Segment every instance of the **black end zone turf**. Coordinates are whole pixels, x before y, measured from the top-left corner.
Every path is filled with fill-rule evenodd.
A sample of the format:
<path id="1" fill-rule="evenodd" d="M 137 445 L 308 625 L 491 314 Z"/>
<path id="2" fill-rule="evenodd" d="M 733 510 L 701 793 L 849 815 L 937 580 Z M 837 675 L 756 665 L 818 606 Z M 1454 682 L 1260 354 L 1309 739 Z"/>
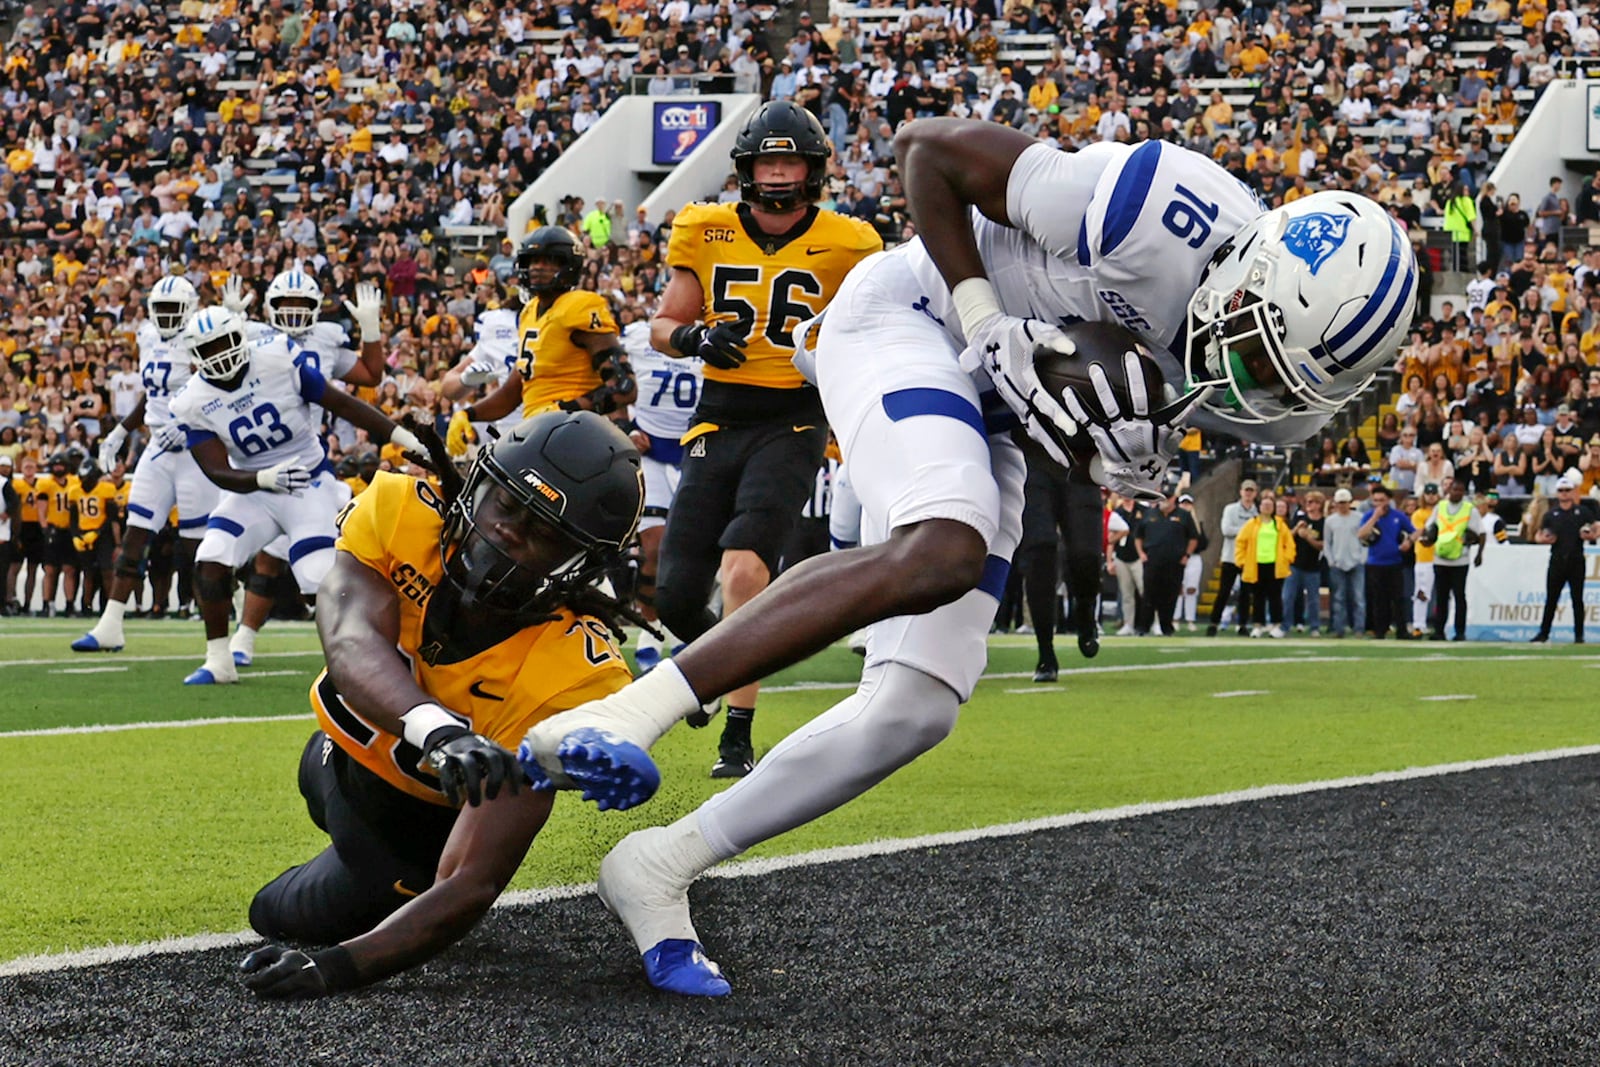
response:
<path id="1" fill-rule="evenodd" d="M 234 973 L 244 950 L 148 958 L 104 967 L 0 980 L 0 1064 L 150 1064 L 676 1064 L 1527 1064 L 1600 1062 L 1596 864 L 1600 833 L 1600 759 L 1569 760 L 1182 812 L 740 879 L 703 881 L 694 892 L 698 928 L 735 986 L 732 999 L 692 1002 L 647 989 L 627 938 L 593 897 L 495 913 L 463 943 L 431 965 L 355 995 L 298 1005 L 254 1002 Z"/>

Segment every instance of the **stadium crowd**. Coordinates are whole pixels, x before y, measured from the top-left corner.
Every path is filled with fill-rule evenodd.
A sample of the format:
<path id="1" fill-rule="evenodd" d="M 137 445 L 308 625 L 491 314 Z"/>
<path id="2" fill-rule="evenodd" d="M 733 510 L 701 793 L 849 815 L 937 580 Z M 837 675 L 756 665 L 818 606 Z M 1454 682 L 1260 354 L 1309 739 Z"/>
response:
<path id="1" fill-rule="evenodd" d="M 1487 173 L 1561 58 L 1600 52 L 1593 16 L 1539 0 L 1398 7 L 1387 21 L 1350 21 L 1343 0 L 1221 5 L 940 1 L 910 10 L 878 4 L 817 17 L 739 2 L 628 0 L 563 4 L 189 0 L 166 7 L 75 1 L 16 8 L 5 52 L 0 120 L 0 453 L 18 473 L 70 450 L 85 458 L 141 393 L 133 340 L 152 284 L 181 273 L 213 304 L 230 276 L 260 295 L 273 277 L 291 266 L 314 275 L 336 320 L 360 281 L 378 282 L 385 294 L 386 379 L 359 393 L 394 418 L 410 411 L 444 426 L 455 406 L 435 386 L 471 345 L 480 313 L 519 302 L 510 240 L 466 256 L 452 246 L 452 230 L 504 226 L 507 205 L 626 92 L 682 92 L 693 74 L 729 78 L 733 89 L 796 101 L 818 115 L 834 146 L 823 205 L 868 222 L 891 244 L 912 235 L 890 142 L 911 118 L 954 114 L 1006 124 L 1066 149 L 1101 140 L 1167 139 L 1212 155 L 1271 206 L 1329 187 L 1359 190 L 1386 206 L 1425 254 L 1422 310 L 1395 370 L 1403 391 L 1370 450 L 1358 435 L 1307 443 L 1315 458 L 1300 472 L 1328 491 L 1380 481 L 1407 494 L 1460 474 L 1475 492 L 1540 501 L 1569 469 L 1594 493 L 1600 473 L 1600 252 L 1571 242 L 1572 228 L 1600 224 L 1600 175 L 1579 189 L 1495 190 Z M 641 207 L 568 197 L 543 220 L 570 228 L 586 250 L 582 286 L 607 296 L 621 325 L 652 315 L 667 280 L 662 264 L 674 214 L 649 220 Z M 1472 270 L 1463 303 L 1428 314 L 1433 271 Z M 336 421 L 326 431 L 333 461 L 375 453 L 360 431 Z M 1038 62 L 1001 58 L 1037 34 L 1051 37 Z M 1454 65 L 1458 40 L 1486 43 L 1468 67 Z M 7 522 L 14 541 L 23 522 L 13 505 Z M 3 600 L 19 611 L 14 577 Z"/>

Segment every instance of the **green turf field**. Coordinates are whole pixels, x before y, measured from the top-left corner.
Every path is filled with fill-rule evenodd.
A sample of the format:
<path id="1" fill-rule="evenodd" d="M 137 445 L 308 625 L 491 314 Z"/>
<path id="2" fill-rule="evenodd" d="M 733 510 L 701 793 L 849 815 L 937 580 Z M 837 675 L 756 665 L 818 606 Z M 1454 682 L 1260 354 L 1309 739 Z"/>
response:
<path id="1" fill-rule="evenodd" d="M 989 673 L 949 741 L 854 804 L 764 847 L 762 855 L 1002 823 L 1041 816 L 1600 742 L 1594 695 L 1600 659 L 1582 648 L 1319 640 L 1109 639 L 1095 661 L 1080 660 L 1062 640 L 1063 676 L 1056 686 L 1031 686 L 1032 638 L 992 638 Z M 326 843 L 306 816 L 294 782 L 296 761 L 312 726 L 305 693 L 321 662 L 310 624 L 272 624 L 260 639 L 256 662 L 236 688 L 184 688 L 180 679 L 200 661 L 197 624 L 129 622 L 129 649 L 116 655 L 74 656 L 66 646 L 84 627 L 66 620 L 0 621 L 0 787 L 8 801 L 0 841 L 0 962 L 23 955 L 245 928 L 248 899 L 262 883 Z M 678 817 L 718 788 L 706 776 L 716 743 L 716 726 L 701 733 L 678 727 L 657 746 L 665 780 L 659 797 L 635 812 L 604 814 L 564 797 L 514 884 L 529 887 L 589 881 L 608 845 L 637 825 Z M 755 730 L 758 752 L 843 695 L 859 671 L 859 659 L 839 647 L 779 676 L 762 700 Z M 89 726 L 154 727 L 88 731 Z"/>

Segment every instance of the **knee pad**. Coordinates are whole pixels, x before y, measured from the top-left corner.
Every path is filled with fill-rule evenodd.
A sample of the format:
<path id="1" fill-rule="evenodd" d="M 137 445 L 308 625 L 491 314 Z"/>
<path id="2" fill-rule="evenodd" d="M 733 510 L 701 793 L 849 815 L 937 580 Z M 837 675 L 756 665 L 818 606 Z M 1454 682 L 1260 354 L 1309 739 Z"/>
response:
<path id="1" fill-rule="evenodd" d="M 225 568 L 217 568 L 207 565 L 202 565 L 197 568 L 193 579 L 196 596 L 199 600 L 211 602 L 226 600 L 231 596 L 231 580 Z"/>
<path id="2" fill-rule="evenodd" d="M 114 563 L 114 573 L 116 577 L 128 579 L 136 582 L 144 576 L 145 568 L 145 561 L 141 558 L 133 558 L 128 552 L 119 550 Z"/>
<path id="3" fill-rule="evenodd" d="M 247 577 L 245 585 L 248 592 L 270 599 L 274 599 L 277 576 L 262 573 L 256 570 L 252 570 Z"/>

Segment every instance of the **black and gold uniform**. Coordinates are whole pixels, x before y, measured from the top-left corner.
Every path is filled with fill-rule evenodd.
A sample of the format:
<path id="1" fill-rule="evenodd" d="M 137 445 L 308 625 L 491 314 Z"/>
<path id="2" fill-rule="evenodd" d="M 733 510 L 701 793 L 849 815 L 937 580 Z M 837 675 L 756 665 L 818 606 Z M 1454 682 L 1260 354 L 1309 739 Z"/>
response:
<path id="1" fill-rule="evenodd" d="M 573 288 L 553 298 L 538 295 L 525 304 L 518 320 L 519 346 L 515 369 L 522 378 L 522 418 L 557 409 L 561 402 L 591 395 L 607 383 L 588 351 L 575 342 L 574 333 L 618 334 L 618 328 L 607 301 L 597 293 Z"/>
<path id="2" fill-rule="evenodd" d="M 50 472 L 37 478 L 36 486 L 36 506 L 43 530 L 43 544 L 41 562 L 48 566 L 76 566 L 76 555 L 72 545 L 70 527 L 70 502 L 72 494 L 80 486 L 77 475 L 68 473 L 68 465 L 65 456 L 52 457 Z"/>
<path id="3" fill-rule="evenodd" d="M 12 520 L 16 525 L 14 534 L 17 544 L 17 560 L 33 564 L 44 563 L 43 510 L 44 505 L 38 485 L 39 478 L 37 474 L 18 473 L 11 478 L 11 485 L 19 504 Z"/>
<path id="4" fill-rule="evenodd" d="M 693 425 L 684 437 L 682 475 L 663 543 L 656 605 L 661 617 L 678 637 L 691 641 L 713 622 L 705 607 L 723 550 L 746 549 L 756 553 L 774 575 L 785 543 L 813 489 L 828 437 L 819 393 L 793 366 L 796 328 L 822 312 L 853 265 L 882 248 L 881 238 L 866 223 L 812 207 L 788 233 L 768 236 L 759 229 L 748 204 L 688 205 L 675 218 L 667 259 L 671 268 L 695 274 L 705 295 L 702 319 L 708 326 L 737 321 L 744 327 L 746 361 L 732 370 L 705 365 L 704 382 Z"/>
<path id="5" fill-rule="evenodd" d="M 112 567 L 115 553 L 115 539 L 108 524 L 116 515 L 118 488 L 97 472 L 88 486 L 82 477 L 69 493 L 69 502 L 73 512 L 72 520 L 73 542 L 77 566 L 84 572 L 106 571 Z"/>

